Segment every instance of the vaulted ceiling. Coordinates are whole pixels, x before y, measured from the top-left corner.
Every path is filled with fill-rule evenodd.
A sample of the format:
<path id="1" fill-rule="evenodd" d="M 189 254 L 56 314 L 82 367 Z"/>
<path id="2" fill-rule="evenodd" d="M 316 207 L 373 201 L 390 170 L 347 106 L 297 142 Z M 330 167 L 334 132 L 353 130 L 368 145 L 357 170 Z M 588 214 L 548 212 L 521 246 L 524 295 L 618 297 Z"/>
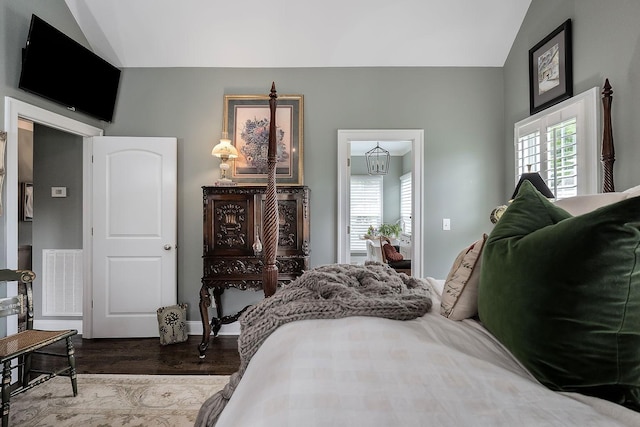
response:
<path id="1" fill-rule="evenodd" d="M 294 67 L 479 66 L 502 67 L 532 0 L 326 0 L 315 2 L 300 0 L 235 0 L 229 1 L 199 0 L 65 0 L 94 52 L 118 67 Z"/>

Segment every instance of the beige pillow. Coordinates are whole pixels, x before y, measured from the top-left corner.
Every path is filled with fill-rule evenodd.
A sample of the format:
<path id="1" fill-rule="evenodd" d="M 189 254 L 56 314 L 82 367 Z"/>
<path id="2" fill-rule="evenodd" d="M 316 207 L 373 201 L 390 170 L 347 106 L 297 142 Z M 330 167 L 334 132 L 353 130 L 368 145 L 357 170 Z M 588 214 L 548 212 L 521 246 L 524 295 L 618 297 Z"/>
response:
<path id="1" fill-rule="evenodd" d="M 574 216 L 580 215 L 594 210 L 604 206 L 618 202 L 626 198 L 623 193 L 614 192 L 610 193 L 602 193 L 587 195 L 576 196 L 555 201 L 556 206 L 560 207 Z"/>
<path id="2" fill-rule="evenodd" d="M 580 215 L 594 210 L 607 205 L 615 203 L 628 198 L 640 196 L 640 186 L 636 186 L 621 192 L 601 193 L 577 196 L 555 201 L 556 205 L 562 208 L 574 216 Z"/>
<path id="3" fill-rule="evenodd" d="M 462 320 L 473 317 L 477 315 L 478 305 L 478 288 L 480 276 L 482 250 L 488 234 L 483 234 L 482 238 L 463 250 L 456 258 L 444 284 L 441 303 L 441 314 L 446 317 L 453 320 Z"/>

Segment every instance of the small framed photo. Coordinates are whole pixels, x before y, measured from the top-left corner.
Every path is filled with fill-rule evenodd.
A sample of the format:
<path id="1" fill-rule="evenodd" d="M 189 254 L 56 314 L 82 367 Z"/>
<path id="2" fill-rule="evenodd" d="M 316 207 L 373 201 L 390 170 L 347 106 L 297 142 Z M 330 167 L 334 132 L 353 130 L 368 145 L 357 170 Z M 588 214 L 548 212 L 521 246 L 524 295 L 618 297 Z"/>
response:
<path id="1" fill-rule="evenodd" d="M 33 195 L 33 184 L 29 182 L 22 182 L 20 187 L 21 197 L 21 203 L 20 208 L 21 220 L 24 221 L 29 222 L 33 221 Z"/>
<path id="2" fill-rule="evenodd" d="M 530 100 L 530 114 L 534 114 L 557 103 L 573 96 L 572 58 L 571 20 L 569 18 L 561 25 L 541 41 L 529 50 L 529 78 Z"/>
<path id="3" fill-rule="evenodd" d="M 223 132 L 226 132 L 240 155 L 231 164 L 231 179 L 239 184 L 267 184 L 267 158 L 270 120 L 269 95 L 224 95 L 224 109 Z M 303 95 L 278 95 L 276 112 L 277 146 L 276 178 L 279 185 L 303 185 Z"/>

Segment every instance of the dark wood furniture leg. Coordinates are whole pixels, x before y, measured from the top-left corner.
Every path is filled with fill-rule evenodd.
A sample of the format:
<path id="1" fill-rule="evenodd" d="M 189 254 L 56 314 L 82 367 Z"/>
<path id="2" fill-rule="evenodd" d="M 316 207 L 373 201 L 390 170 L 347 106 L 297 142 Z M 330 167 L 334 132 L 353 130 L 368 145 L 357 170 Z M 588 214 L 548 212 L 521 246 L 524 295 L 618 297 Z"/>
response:
<path id="1" fill-rule="evenodd" d="M 69 376 L 72 384 L 73 396 L 77 396 L 78 391 L 77 390 L 77 379 L 75 359 L 75 352 L 72 341 L 71 337 L 67 337 L 66 340 L 67 357 L 69 365 Z"/>
<path id="2" fill-rule="evenodd" d="M 8 427 L 9 421 L 10 400 L 11 394 L 10 386 L 11 380 L 11 360 L 4 362 L 2 377 L 2 427 Z"/>
<path id="3" fill-rule="evenodd" d="M 24 385 L 28 384 L 30 380 L 31 370 L 31 354 L 27 354 L 22 357 L 23 366 L 20 367 L 20 372 L 21 384 Z"/>
<path id="4" fill-rule="evenodd" d="M 213 289 L 214 301 L 215 303 L 217 316 L 213 317 L 211 321 L 211 325 L 214 337 L 217 336 L 222 324 L 223 314 L 222 301 L 221 297 L 224 292 L 224 288 L 217 287 Z"/>
<path id="5" fill-rule="evenodd" d="M 223 316 L 223 312 L 221 296 L 224 292 L 224 288 L 216 287 L 213 290 L 214 300 L 216 307 L 216 312 L 217 316 L 212 317 L 211 321 L 208 320 L 208 308 L 210 305 L 210 299 L 209 292 L 205 284 L 200 290 L 200 306 L 203 328 L 203 336 L 202 341 L 198 348 L 200 359 L 204 358 L 208 347 L 212 331 L 215 338 L 223 324 L 229 324 L 237 321 L 239 318 L 250 306 L 246 306 L 236 314 Z"/>
<path id="6" fill-rule="evenodd" d="M 209 321 L 208 308 L 211 304 L 211 300 L 208 288 L 207 286 L 203 284 L 200 291 L 200 302 L 199 302 L 201 318 L 203 329 L 203 333 L 202 340 L 198 347 L 200 359 L 205 357 L 205 353 L 208 347 L 210 338 L 211 328 Z"/>

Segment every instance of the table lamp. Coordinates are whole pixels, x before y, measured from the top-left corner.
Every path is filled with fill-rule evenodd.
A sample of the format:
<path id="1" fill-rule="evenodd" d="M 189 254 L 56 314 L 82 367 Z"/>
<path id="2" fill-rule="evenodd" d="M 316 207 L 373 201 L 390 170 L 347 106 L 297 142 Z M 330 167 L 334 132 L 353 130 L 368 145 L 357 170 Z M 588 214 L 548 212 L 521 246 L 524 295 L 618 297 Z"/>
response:
<path id="1" fill-rule="evenodd" d="M 238 157 L 238 150 L 231 144 L 231 140 L 228 139 L 226 131 L 220 140 L 220 141 L 211 151 L 212 156 L 218 157 L 220 160 L 220 178 L 216 182 L 217 185 L 232 185 L 232 180 L 227 177 L 227 172 L 230 167 L 228 163 L 228 159 L 234 159 Z"/>
<path id="2" fill-rule="evenodd" d="M 524 181 L 529 181 L 541 194 L 550 199 L 556 198 L 538 172 L 531 172 L 531 165 L 528 165 L 528 169 L 527 172 L 522 174 L 516 186 L 513 194 L 510 200 L 510 202 L 516 197 L 521 186 Z M 500 218 L 509 205 L 501 205 L 494 208 L 490 214 L 490 219 L 493 224 L 497 223 Z"/>

